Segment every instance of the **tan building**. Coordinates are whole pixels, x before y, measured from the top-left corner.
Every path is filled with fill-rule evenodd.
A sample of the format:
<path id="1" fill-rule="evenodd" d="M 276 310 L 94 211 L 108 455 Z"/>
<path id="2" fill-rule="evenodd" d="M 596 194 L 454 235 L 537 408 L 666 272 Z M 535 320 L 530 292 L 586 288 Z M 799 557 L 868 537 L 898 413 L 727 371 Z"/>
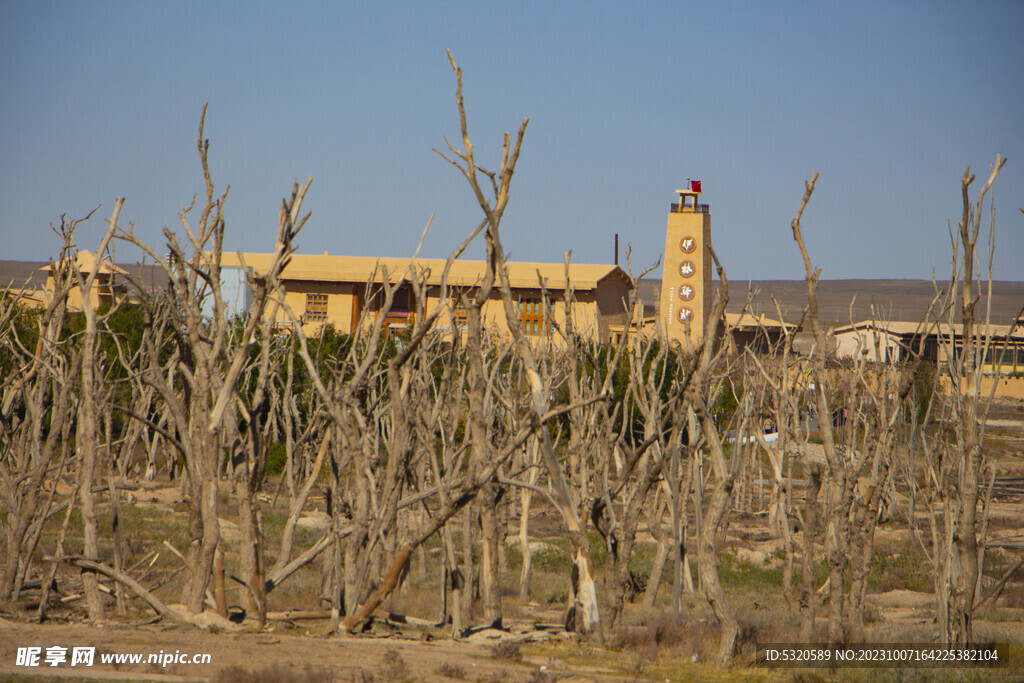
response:
<path id="1" fill-rule="evenodd" d="M 660 323 L 669 341 L 678 341 L 685 347 L 689 344 L 697 344 L 703 336 L 705 323 L 710 312 L 712 289 L 711 283 L 710 234 L 711 224 L 708 204 L 700 204 L 701 181 L 690 181 L 686 190 L 676 190 L 680 201 L 671 205 L 667 220 L 660 305 Z"/>
<path id="2" fill-rule="evenodd" d="M 286 299 L 290 308 L 301 318 L 305 333 L 316 335 L 324 324 L 332 324 L 339 332 L 352 333 L 362 319 L 366 326 L 384 314 L 386 330 L 399 331 L 414 323 L 417 307 L 413 290 L 408 281 L 412 273 L 424 279 L 426 296 L 423 309 L 428 313 L 438 306 L 445 307 L 437 321 L 440 331 L 457 330 L 465 324 L 465 309 L 459 302 L 459 293 L 472 291 L 479 283 L 485 270 L 484 261 L 457 260 L 453 263 L 447 278 L 447 301 L 441 301 L 441 279 L 445 259 L 379 258 L 325 255 L 293 255 L 281 278 L 287 292 Z M 579 332 L 597 341 L 610 341 L 613 331 L 625 325 L 632 286 L 631 278 L 617 265 L 574 264 L 569 266 L 568 279 L 574 295 L 571 310 L 574 325 Z M 546 305 L 550 307 L 554 321 L 561 325 L 565 318 L 566 270 L 564 264 L 515 262 L 508 264 L 508 272 L 523 329 L 527 335 L 541 339 L 548 334 Z M 485 326 L 499 334 L 508 333 L 507 320 L 497 286 L 483 309 Z M 245 253 L 240 257 L 258 275 L 270 265 L 271 253 Z M 386 277 L 390 284 L 400 283 L 390 310 L 382 312 L 383 294 L 381 285 Z M 238 254 L 224 253 L 222 265 L 228 269 L 240 269 L 243 264 Z M 283 325 L 290 324 L 287 314 L 279 312 L 276 319 Z M 542 294 L 542 281 L 547 293 L 547 305 Z M 561 341 L 557 334 L 551 334 L 555 344 Z"/>
<path id="3" fill-rule="evenodd" d="M 923 333 L 917 323 L 864 321 L 853 325 L 835 328 L 832 332 L 835 340 L 835 356 L 839 358 L 866 357 L 869 361 L 908 360 L 912 352 L 921 347 L 925 359 L 936 363 L 940 369 L 948 366 L 951 359 L 962 352 L 964 341 L 962 326 L 958 323 L 952 326 L 944 325 L 940 330 Z M 987 348 L 983 349 L 981 391 L 985 395 L 993 391 L 995 396 L 1024 399 L 1024 326 L 1022 320 L 1015 326 L 1002 325 L 978 326 L 976 332 L 978 343 L 989 337 Z M 948 382 L 942 385 L 944 391 L 948 391 Z"/>
<path id="4" fill-rule="evenodd" d="M 115 279 L 126 274 L 125 270 L 105 259 L 99 258 L 92 252 L 87 250 L 78 251 L 76 259 L 77 265 L 84 278 L 97 271 L 90 293 L 90 300 L 94 309 L 107 305 L 114 305 L 116 298 L 116 284 Z M 83 300 L 82 293 L 78 285 L 74 284 L 70 290 L 68 298 L 68 309 L 72 311 L 81 311 Z M 43 296 L 46 302 L 50 301 L 55 290 L 55 281 L 52 265 L 46 265 L 39 270 L 46 272 L 47 279 Z"/>

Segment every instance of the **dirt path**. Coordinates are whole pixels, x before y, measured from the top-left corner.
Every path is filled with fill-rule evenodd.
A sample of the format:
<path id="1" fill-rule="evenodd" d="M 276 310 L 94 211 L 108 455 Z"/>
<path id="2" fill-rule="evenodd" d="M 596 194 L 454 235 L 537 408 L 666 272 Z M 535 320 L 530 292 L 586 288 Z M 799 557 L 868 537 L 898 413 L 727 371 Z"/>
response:
<path id="1" fill-rule="evenodd" d="M 413 641 L 400 638 L 334 637 L 284 634 L 277 632 L 217 634 L 158 625 L 133 627 L 116 623 L 98 627 L 82 624 L 36 625 L 0 621 L 0 680 L 16 680 L 20 677 L 119 680 L 193 681 L 200 680 L 247 681 L 297 681 L 301 680 L 378 681 L 397 680 L 442 681 L 463 678 L 467 680 L 528 681 L 540 665 L 495 658 L 489 645 L 446 641 Z M 210 653 L 209 664 L 101 664 L 101 654 L 124 654 L 161 655 Z M 95 647 L 95 658 L 93 667 L 69 666 L 73 647 Z M 18 648 L 42 647 L 39 667 L 16 666 Z M 45 664 L 46 647 L 68 647 L 67 661 L 54 668 Z M 566 670 L 558 680 L 593 680 L 593 675 L 581 678 Z"/>

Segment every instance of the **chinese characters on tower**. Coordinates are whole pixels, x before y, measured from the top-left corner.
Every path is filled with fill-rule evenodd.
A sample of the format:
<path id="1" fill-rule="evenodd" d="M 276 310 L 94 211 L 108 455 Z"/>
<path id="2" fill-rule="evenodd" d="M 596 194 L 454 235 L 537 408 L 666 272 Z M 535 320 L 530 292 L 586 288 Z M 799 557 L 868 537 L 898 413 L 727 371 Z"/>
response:
<path id="1" fill-rule="evenodd" d="M 698 343 L 704 332 L 704 326 L 710 305 L 711 276 L 709 255 L 710 233 L 710 216 L 707 204 L 700 203 L 701 181 L 689 180 L 685 190 L 677 190 L 679 201 L 671 205 L 667 220 L 664 258 L 665 268 L 662 282 L 660 323 L 668 338 L 686 346 Z"/>

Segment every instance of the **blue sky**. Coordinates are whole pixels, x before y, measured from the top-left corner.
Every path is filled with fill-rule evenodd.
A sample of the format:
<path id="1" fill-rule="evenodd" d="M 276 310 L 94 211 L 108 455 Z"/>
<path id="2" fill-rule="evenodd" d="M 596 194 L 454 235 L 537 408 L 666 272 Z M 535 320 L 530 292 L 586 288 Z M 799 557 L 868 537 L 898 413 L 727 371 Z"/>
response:
<path id="1" fill-rule="evenodd" d="M 516 260 L 560 261 L 568 249 L 576 262 L 611 262 L 614 233 L 631 246 L 637 271 L 661 257 L 667 207 L 687 178 L 702 178 L 712 217 L 713 242 L 732 280 L 800 278 L 803 268 L 788 228 L 808 177 L 822 174 L 803 223 L 813 260 L 832 278 L 944 278 L 950 261 L 947 222 L 960 216 L 959 180 L 968 163 L 978 174 L 974 194 L 998 152 L 1010 159 L 996 183 L 998 279 L 1024 280 L 1024 51 L 1022 2 L 426 2 L 0 2 L 0 259 L 45 260 L 58 246 L 49 224 L 102 207 L 79 231 L 80 247 L 95 247 L 117 195 L 127 197 L 121 217 L 161 251 L 161 227 L 179 228 L 177 214 L 203 186 L 195 143 L 201 106 L 209 101 L 206 126 L 213 177 L 219 189 L 232 186 L 226 204 L 228 249 L 272 250 L 279 204 L 295 178 L 315 177 L 306 205 L 313 215 L 299 239 L 300 252 L 390 256 L 410 254 L 427 219 L 435 215 L 422 255 L 445 256 L 479 220 L 479 209 L 460 175 L 431 150 L 459 132 L 447 46 L 463 69 L 471 137 L 482 164 L 497 164 L 503 131 L 514 132 L 524 116 L 531 118 L 503 229 L 506 251 Z M 118 260 L 135 257 L 122 244 Z"/>

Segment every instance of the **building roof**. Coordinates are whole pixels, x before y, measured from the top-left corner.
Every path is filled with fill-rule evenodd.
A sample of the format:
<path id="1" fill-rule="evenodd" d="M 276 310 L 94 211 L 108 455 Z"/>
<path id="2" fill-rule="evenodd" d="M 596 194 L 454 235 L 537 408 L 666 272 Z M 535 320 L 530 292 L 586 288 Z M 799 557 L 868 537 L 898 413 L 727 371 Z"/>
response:
<path id="1" fill-rule="evenodd" d="M 955 336 L 963 336 L 963 327 L 961 323 L 955 323 L 951 326 L 946 323 L 941 324 L 938 329 L 933 329 L 931 325 L 925 327 L 919 323 L 909 322 L 864 320 L 853 324 L 834 328 L 833 333 L 838 334 L 845 334 L 864 329 L 870 329 L 896 336 L 910 336 L 928 332 L 949 337 L 950 326 Z M 1011 334 L 1011 325 L 985 325 L 978 323 L 976 327 L 975 336 L 984 336 L 989 335 L 1000 338 L 1024 339 L 1024 328 L 1020 325 L 1016 326 Z"/>
<path id="2" fill-rule="evenodd" d="M 97 256 L 92 252 L 88 250 L 82 250 L 77 253 L 76 262 L 82 273 L 91 273 L 95 271 L 101 274 L 126 274 L 124 270 L 118 266 L 103 258 L 99 258 L 97 267 Z M 52 268 L 51 264 L 46 264 L 39 270 L 50 271 Z"/>
<path id="3" fill-rule="evenodd" d="M 413 261 L 408 258 L 294 254 L 282 275 L 283 280 L 304 280 L 308 281 L 365 283 L 371 280 L 382 281 L 385 269 L 390 282 L 395 282 L 404 274 L 411 263 L 417 271 L 426 273 L 426 285 L 439 285 L 446 260 L 418 258 Z M 507 265 L 511 286 L 515 288 L 539 288 L 541 279 L 550 290 L 564 290 L 566 273 L 564 264 L 553 263 L 509 262 Z M 569 264 L 569 277 L 572 287 L 577 290 L 591 290 L 608 277 L 617 277 L 631 284 L 629 277 L 619 266 L 598 264 Z M 486 262 L 460 259 L 453 262 L 448 275 L 448 285 L 453 286 L 473 286 L 481 282 L 485 269 Z M 272 253 L 241 253 L 241 261 L 238 253 L 223 253 L 221 266 L 236 267 L 243 263 L 261 273 L 269 266 Z"/>
<path id="4" fill-rule="evenodd" d="M 745 312 L 741 314 L 726 312 L 726 324 L 731 327 L 737 328 L 741 330 L 748 329 L 782 329 L 783 327 L 794 328 L 795 324 L 787 323 L 769 318 L 762 314 L 755 316 L 749 313 Z"/>

